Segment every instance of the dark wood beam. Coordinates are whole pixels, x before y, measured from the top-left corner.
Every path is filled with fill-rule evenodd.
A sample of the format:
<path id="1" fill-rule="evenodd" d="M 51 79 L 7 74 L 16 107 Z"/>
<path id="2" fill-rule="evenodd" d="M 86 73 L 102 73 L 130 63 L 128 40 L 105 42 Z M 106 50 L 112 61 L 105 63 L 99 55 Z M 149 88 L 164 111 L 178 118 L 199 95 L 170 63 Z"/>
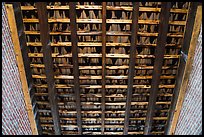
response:
<path id="1" fill-rule="evenodd" d="M 133 84 L 133 80 L 135 73 L 135 65 L 136 49 L 136 45 L 138 29 L 138 25 L 139 11 L 139 2 L 133 2 L 133 7 L 132 20 L 131 35 L 131 39 L 130 54 L 130 58 L 128 72 L 128 85 L 127 94 L 126 107 L 125 112 L 124 129 L 123 134 L 126 135 L 128 134 L 129 120 L 131 104 L 132 96 Z"/>
<path id="2" fill-rule="evenodd" d="M 106 2 L 102 2 L 102 100 L 101 98 L 102 107 L 101 105 L 102 111 L 101 122 L 102 126 L 101 127 L 101 131 L 102 135 L 104 134 L 105 124 L 105 87 L 106 81 L 105 79 L 106 71 L 105 67 L 106 69 L 106 59 L 105 61 L 106 55 Z"/>
<path id="3" fill-rule="evenodd" d="M 179 115 L 181 110 L 182 103 L 185 95 L 185 91 L 186 89 L 191 68 L 193 56 L 187 63 L 184 59 L 182 55 L 179 60 L 180 64 L 179 62 L 178 72 L 176 78 L 176 82 L 174 90 L 172 99 L 172 103 L 170 107 L 170 111 L 168 117 L 167 123 L 165 129 L 165 134 L 170 134 L 170 135 L 174 134 L 174 133 Z M 202 14 L 202 10 L 201 8 L 200 13 L 197 13 L 198 15 L 196 15 L 197 8 L 197 6 L 200 4 L 197 2 L 191 2 L 190 5 L 188 16 L 186 24 L 186 28 L 187 28 L 185 32 L 183 42 L 182 49 L 181 49 L 188 57 L 193 55 L 195 49 L 198 36 L 200 28 L 200 23 L 201 25 L 202 20 L 199 15 L 199 14 Z M 192 42 L 194 42 L 193 44 L 189 44 Z M 194 27 L 195 25 L 195 29 Z M 194 31 L 194 35 L 193 33 Z"/>
<path id="4" fill-rule="evenodd" d="M 166 40 L 167 38 L 168 26 L 169 18 L 170 14 L 171 2 L 162 2 L 161 8 L 160 19 L 159 28 L 158 32 L 157 45 L 155 51 L 155 57 L 153 73 L 151 86 L 149 100 L 147 113 L 147 117 L 146 117 L 144 133 L 145 135 L 149 135 L 151 131 L 152 124 L 155 107 L 156 103 L 157 93 L 159 88 L 161 72 L 162 68 L 165 51 Z"/>
<path id="5" fill-rule="evenodd" d="M 77 34 L 76 17 L 76 3 L 74 2 L 69 2 L 69 7 L 70 7 L 69 11 L 70 17 L 70 23 L 71 35 L 72 51 L 73 68 L 74 82 L 74 90 L 76 98 L 76 105 L 77 117 L 78 133 L 80 136 L 82 133 L 82 126 L 81 113 L 81 109 L 80 92 L 79 76 L 79 72 L 78 57 L 78 51 L 77 47 L 78 39 Z"/>
<path id="6" fill-rule="evenodd" d="M 46 2 L 37 2 L 36 5 L 38 14 L 40 30 L 40 37 L 42 45 L 43 51 L 43 61 L 45 66 L 45 70 L 46 78 L 48 86 L 48 92 L 49 100 L 51 108 L 54 125 L 55 134 L 58 135 L 62 134 L 61 133 L 61 129 L 59 119 L 58 107 L 57 102 L 57 97 L 55 85 L 53 67 L 53 62 L 51 54 L 52 54 L 50 42 L 49 32 L 48 23 L 48 19 L 47 10 L 46 6 L 47 6 Z"/>

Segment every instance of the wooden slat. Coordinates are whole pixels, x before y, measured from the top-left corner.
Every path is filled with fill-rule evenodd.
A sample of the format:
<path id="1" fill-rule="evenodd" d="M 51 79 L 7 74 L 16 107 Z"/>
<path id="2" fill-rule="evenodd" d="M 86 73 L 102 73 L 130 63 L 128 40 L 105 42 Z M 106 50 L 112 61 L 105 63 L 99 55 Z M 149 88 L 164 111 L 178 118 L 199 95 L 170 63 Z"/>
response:
<path id="1" fill-rule="evenodd" d="M 106 34 L 108 36 L 129 36 L 132 34 L 129 32 L 113 31 L 107 31 Z M 101 35 L 102 33 L 102 31 L 77 31 L 77 35 Z M 138 32 L 138 36 L 149 37 L 157 37 L 158 35 L 158 33 L 141 32 L 140 32 Z M 177 37 L 180 38 L 178 37 L 182 38 L 183 37 L 183 33 L 168 33 L 167 36 L 170 37 Z M 71 35 L 71 32 L 50 32 L 50 35 Z M 25 34 L 28 35 L 40 35 L 40 32 L 38 31 L 25 31 Z"/>
<path id="2" fill-rule="evenodd" d="M 102 43 L 95 42 L 89 43 L 91 42 L 78 42 L 78 46 L 81 47 L 89 46 L 92 47 L 90 46 L 99 47 L 97 46 L 101 47 L 102 45 Z M 126 47 L 127 45 L 129 48 L 130 44 L 131 43 L 108 43 L 107 41 L 106 46 L 109 47 L 122 46 Z M 71 46 L 71 42 L 58 42 L 56 43 L 51 43 L 51 46 Z M 27 42 L 27 46 L 42 46 L 40 42 Z M 139 46 L 142 47 L 154 47 L 157 45 L 155 44 L 141 44 L 137 43 L 138 48 Z M 181 45 L 175 44 L 167 44 L 164 46 L 170 47 L 174 47 L 181 48 Z"/>
<path id="3" fill-rule="evenodd" d="M 79 77 L 80 80 L 85 79 L 83 80 L 94 79 L 102 79 L 102 76 L 79 76 Z M 75 79 L 74 76 L 62 75 L 57 75 L 59 76 L 54 76 L 55 79 Z M 106 79 L 128 79 L 128 76 L 105 76 Z M 134 76 L 133 79 L 153 79 L 152 76 Z M 32 75 L 32 79 L 33 78 L 39 79 L 37 78 L 43 79 L 47 78 L 46 75 Z M 175 76 L 168 76 L 162 75 L 164 76 L 160 76 L 160 79 L 175 79 Z"/>
<path id="4" fill-rule="evenodd" d="M 17 29 L 15 17 L 13 6 L 12 4 L 6 4 L 5 6 L 7 14 L 9 27 L 10 27 L 11 37 L 13 42 L 15 55 L 16 57 L 17 64 L 19 72 L 19 76 L 21 81 L 22 86 L 22 90 L 25 102 L 25 106 L 28 114 L 28 118 L 30 123 L 30 125 L 32 132 L 33 135 L 38 135 L 38 132 L 36 122 L 34 118 L 34 113 L 32 107 L 32 103 L 29 91 L 28 80 L 27 82 L 26 74 L 24 66 L 23 56 L 22 55 L 20 43 L 18 34 Z"/>
<path id="5" fill-rule="evenodd" d="M 70 11 L 69 9 L 70 21 L 71 37 L 72 49 L 72 53 L 73 67 L 74 83 L 74 90 L 76 97 L 76 106 L 77 116 L 77 120 L 78 134 L 81 135 L 82 133 L 82 128 L 81 111 L 81 107 L 80 94 L 79 73 L 78 56 L 78 51 L 77 47 L 78 39 L 77 34 L 76 17 L 76 3 L 74 2 L 69 2 Z"/>
<path id="6" fill-rule="evenodd" d="M 127 85 L 106 85 L 105 88 L 108 89 L 115 88 L 119 89 L 118 88 L 122 89 L 126 89 L 127 87 Z M 80 85 L 81 88 L 84 88 L 89 89 L 94 88 L 99 89 L 103 87 L 100 85 Z M 56 84 L 56 88 L 71 88 L 75 85 L 58 84 Z M 134 88 L 151 88 L 151 85 L 133 85 Z M 37 88 L 47 88 L 47 85 L 45 84 L 35 84 L 34 86 Z M 173 88 L 176 86 L 174 85 L 159 85 L 159 88 Z"/>
<path id="7" fill-rule="evenodd" d="M 106 2 L 102 2 L 102 83 L 101 81 L 102 85 L 102 89 L 101 93 L 102 91 L 101 107 L 102 112 L 101 117 L 102 121 L 101 119 L 101 134 L 104 135 L 105 125 L 105 94 L 106 90 L 105 92 L 106 76 L 105 78 L 106 72 Z"/>
<path id="8" fill-rule="evenodd" d="M 132 21 L 127 19 L 121 20 L 123 19 L 106 19 L 106 23 L 110 23 L 113 24 L 118 23 L 116 24 L 124 23 L 131 24 L 132 22 Z M 77 21 L 76 19 L 77 23 L 102 23 L 102 19 L 77 19 Z M 155 25 L 159 24 L 159 20 L 138 20 L 138 24 L 144 24 Z M 48 19 L 48 23 L 70 23 L 70 19 Z M 172 25 L 185 25 L 185 21 L 169 21 L 169 24 Z M 37 23 L 40 21 L 37 19 L 23 19 L 23 22 L 26 23 Z"/>
<path id="9" fill-rule="evenodd" d="M 182 51 L 188 55 L 187 62 L 185 62 L 183 56 L 180 58 L 179 71 L 178 69 L 177 81 L 175 86 L 173 98 L 171 107 L 170 108 L 170 112 L 169 116 L 165 130 L 165 134 L 171 135 L 175 135 L 174 134 L 179 116 L 182 106 L 184 100 L 185 94 L 187 87 L 190 74 L 192 69 L 192 65 L 194 56 L 195 49 L 197 44 L 198 34 L 199 36 L 200 27 L 202 23 L 202 7 L 200 4 L 199 6 L 197 2 L 191 2 L 189 13 L 186 26 L 187 30 L 185 32 L 183 43 Z"/>
<path id="10" fill-rule="evenodd" d="M 162 68 L 162 64 L 164 59 L 165 47 L 167 36 L 168 28 L 168 24 L 170 13 L 171 3 L 169 2 L 163 2 L 162 5 L 161 11 L 159 28 L 158 32 L 159 32 L 156 49 L 155 50 L 155 58 L 153 74 L 150 93 L 149 101 L 148 106 L 147 117 L 145 123 L 145 127 L 144 134 L 146 135 L 150 134 L 151 130 L 152 123 L 153 119 L 154 111 L 156 103 L 157 94 L 160 81 L 161 72 Z"/>
<path id="11" fill-rule="evenodd" d="M 129 54 L 106 54 L 106 57 L 111 58 L 130 58 Z M 102 54 L 93 54 L 89 53 L 91 54 L 87 53 L 88 54 L 79 53 L 78 56 L 80 58 L 84 57 L 88 57 L 93 58 L 93 57 L 97 58 L 101 58 L 102 56 Z M 62 55 L 59 53 L 52 53 L 52 57 L 57 58 L 68 57 L 72 57 L 72 54 L 66 54 Z M 155 58 L 155 55 L 143 55 L 140 54 L 136 55 L 136 58 Z M 28 56 L 31 57 L 43 57 L 43 54 L 41 53 L 29 53 Z M 164 55 L 164 57 L 165 59 L 178 58 L 181 56 L 179 55 Z"/>
<path id="12" fill-rule="evenodd" d="M 48 19 L 47 11 L 46 6 L 48 4 L 41 2 L 37 2 L 36 5 L 39 19 L 40 31 L 40 37 L 43 47 L 43 59 L 45 66 L 45 72 L 47 79 L 49 98 L 50 105 L 51 107 L 55 133 L 56 135 L 60 135 L 61 133 L 61 129 L 59 121 L 59 117 L 57 101 L 55 85 L 53 67 L 53 63 L 51 53 L 51 48 L 49 38 Z"/>
<path id="13" fill-rule="evenodd" d="M 129 120 L 130 111 L 131 105 L 132 95 L 134 74 L 135 72 L 135 65 L 136 61 L 135 60 L 136 52 L 136 48 L 138 28 L 139 9 L 139 2 L 133 2 L 133 10 L 131 32 L 131 40 L 130 53 L 130 57 L 128 73 L 128 83 L 127 96 L 125 110 L 125 114 L 124 127 L 123 134 L 126 135 L 128 134 Z"/>
<path id="14" fill-rule="evenodd" d="M 93 9 L 102 10 L 102 6 L 94 5 L 76 5 L 76 9 Z M 107 10 L 119 10 L 132 11 L 132 7 L 124 6 L 107 6 Z M 161 10 L 161 8 L 147 7 L 140 7 L 139 11 L 146 12 L 160 12 Z M 61 9 L 68 10 L 69 8 L 69 6 L 47 6 L 47 9 L 54 10 Z M 170 12 L 177 13 L 187 13 L 187 9 L 171 9 Z M 24 10 L 34 10 L 37 9 L 33 6 L 21 6 L 21 9 Z"/>
<path id="15" fill-rule="evenodd" d="M 99 69 L 102 69 L 102 66 L 79 66 L 79 70 L 90 69 L 97 69 L 95 70 Z M 120 66 L 106 66 L 106 69 L 111 69 L 109 70 L 114 69 L 128 69 L 128 66 L 126 65 L 122 65 Z M 54 64 L 54 67 L 58 68 L 59 67 L 69 68 L 73 68 L 73 65 L 61 64 Z M 149 70 L 153 69 L 153 66 L 135 66 L 135 69 L 145 69 Z M 30 64 L 30 67 L 37 68 L 44 68 L 44 64 Z M 175 69 L 179 68 L 176 66 L 172 66 L 174 67 L 170 66 L 162 66 L 162 69 Z"/>

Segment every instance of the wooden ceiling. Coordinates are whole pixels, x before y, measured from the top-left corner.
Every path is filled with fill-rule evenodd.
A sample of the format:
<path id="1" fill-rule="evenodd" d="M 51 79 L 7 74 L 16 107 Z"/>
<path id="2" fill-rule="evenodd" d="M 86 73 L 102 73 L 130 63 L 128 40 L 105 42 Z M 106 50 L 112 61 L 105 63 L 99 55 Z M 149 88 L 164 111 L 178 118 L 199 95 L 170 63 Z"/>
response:
<path id="1" fill-rule="evenodd" d="M 40 2 L 22 2 L 20 6 L 21 11 L 17 20 L 21 20 L 22 24 L 18 23 L 17 26 L 23 26 L 22 30 L 25 35 L 20 40 L 26 42 L 26 45 L 22 45 L 24 62 L 29 67 L 25 67 L 28 80 L 31 84 L 30 92 L 37 125 L 39 134 L 60 134 L 64 135 L 73 134 L 132 134 L 139 135 L 148 134 L 163 135 L 168 128 L 169 124 L 168 120 L 172 112 L 172 96 L 178 92 L 175 89 L 177 72 L 181 58 L 181 49 L 183 49 L 185 36 L 189 35 L 186 31 L 186 26 L 190 17 L 194 14 L 195 4 L 188 2 L 79 2 L 50 2 L 46 3 Z M 189 24 L 189 29 L 192 28 L 193 24 Z"/>

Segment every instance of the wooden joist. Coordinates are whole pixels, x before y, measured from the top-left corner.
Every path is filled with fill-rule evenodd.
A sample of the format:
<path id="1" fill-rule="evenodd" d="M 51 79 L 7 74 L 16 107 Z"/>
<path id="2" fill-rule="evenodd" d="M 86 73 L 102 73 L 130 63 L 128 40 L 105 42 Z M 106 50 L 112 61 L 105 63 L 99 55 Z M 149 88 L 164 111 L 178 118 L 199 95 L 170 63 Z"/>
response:
<path id="1" fill-rule="evenodd" d="M 54 125 L 55 134 L 58 135 L 62 134 L 61 133 L 61 129 L 59 121 L 59 117 L 57 101 L 55 85 L 53 67 L 53 63 L 51 53 L 51 48 L 49 38 L 49 34 L 48 23 L 47 14 L 46 3 L 41 2 L 37 2 L 36 5 L 39 19 L 40 29 L 40 36 L 43 47 L 43 59 L 45 67 L 45 72 L 47 79 L 49 97 L 50 107 L 51 105 L 52 114 Z"/>
<path id="2" fill-rule="evenodd" d="M 102 111 L 101 120 L 102 118 L 101 125 L 101 132 L 102 136 L 104 134 L 105 126 L 105 91 L 106 79 L 105 74 L 106 76 L 106 2 L 102 2 L 102 83 L 101 81 L 102 85 L 102 92 L 101 107 Z"/>
<path id="3" fill-rule="evenodd" d="M 123 134 L 126 135 L 128 134 L 129 120 L 130 111 L 131 105 L 132 94 L 133 86 L 134 73 L 135 67 L 134 67 L 136 62 L 135 60 L 136 52 L 136 48 L 138 28 L 139 9 L 139 2 L 133 2 L 133 12 L 132 23 L 131 34 L 131 38 L 130 55 L 130 60 L 128 72 L 128 85 L 127 94 L 125 115 L 124 126 Z"/>
<path id="4" fill-rule="evenodd" d="M 163 60 L 164 60 L 165 46 L 164 46 L 166 43 L 168 28 L 168 22 L 170 13 L 171 3 L 169 2 L 163 2 L 162 5 L 161 13 L 160 17 L 159 32 L 157 44 L 155 51 L 155 57 L 153 74 L 151 86 L 150 93 L 149 101 L 148 105 L 147 116 L 145 123 L 145 128 L 144 133 L 145 135 L 149 135 L 151 131 L 154 112 L 155 106 L 156 106 L 156 102 L 157 94 L 159 86 L 161 73 Z"/>
<path id="5" fill-rule="evenodd" d="M 30 78 L 31 77 L 31 73 L 29 73 L 26 74 L 26 65 L 29 65 L 30 62 L 26 61 L 25 63 L 24 61 L 25 59 L 22 54 L 21 47 L 23 47 L 25 53 L 26 49 L 25 50 L 26 45 L 25 42 L 23 46 L 23 43 L 20 43 L 24 40 L 19 41 L 20 37 L 18 35 L 17 25 L 15 15 L 15 11 L 13 5 L 14 4 L 6 4 L 5 6 L 8 18 L 8 23 L 10 28 L 11 34 L 11 38 L 13 43 L 16 60 L 16 63 L 18 67 L 19 75 L 22 87 L 23 97 L 24 95 L 25 107 L 26 111 L 27 109 L 28 119 L 30 123 L 30 127 L 33 135 L 38 135 L 37 123 L 36 123 L 34 115 L 34 112 L 32 108 L 32 103 L 30 95 L 29 82 L 33 82 L 31 81 L 27 81 L 28 78 L 29 80 L 29 76 L 28 75 L 30 74 Z M 26 63 L 28 64 L 25 64 Z"/>
<path id="6" fill-rule="evenodd" d="M 184 57 L 182 56 L 181 55 L 180 61 L 177 78 L 176 84 L 175 86 L 173 98 L 171 107 L 170 108 L 170 112 L 165 130 L 165 134 L 170 135 L 174 135 L 175 133 L 176 127 L 182 107 L 186 91 L 191 70 L 192 70 L 192 65 L 195 54 L 194 54 L 197 43 L 199 32 L 200 34 L 200 27 L 202 23 L 202 5 L 200 5 L 196 2 L 192 2 L 189 8 L 189 10 L 186 27 L 187 29 L 185 32 L 183 41 L 183 45 L 182 50 L 187 56 L 187 62 L 184 61 Z"/>
<path id="7" fill-rule="evenodd" d="M 77 34 L 76 17 L 76 3 L 74 2 L 69 2 L 70 11 L 69 9 L 70 20 L 71 21 L 70 23 L 71 35 L 72 51 L 73 68 L 74 82 L 75 83 L 73 88 L 75 93 L 76 98 L 76 102 L 77 120 L 78 134 L 81 135 L 82 133 L 82 128 L 81 111 L 81 107 L 80 94 L 79 73 L 78 56 L 77 42 L 78 42 Z"/>

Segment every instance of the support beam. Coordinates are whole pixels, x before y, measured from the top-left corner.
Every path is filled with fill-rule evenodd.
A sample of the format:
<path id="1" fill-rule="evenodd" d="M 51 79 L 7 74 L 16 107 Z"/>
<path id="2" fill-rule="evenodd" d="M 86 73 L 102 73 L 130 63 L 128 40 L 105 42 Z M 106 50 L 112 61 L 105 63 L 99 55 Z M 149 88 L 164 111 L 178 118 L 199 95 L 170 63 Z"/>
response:
<path id="1" fill-rule="evenodd" d="M 156 104 L 157 94 L 159 88 L 161 72 L 164 58 L 166 41 L 167 37 L 168 27 L 169 18 L 170 14 L 171 2 L 162 2 L 162 4 L 160 16 L 159 31 L 158 29 L 159 34 L 157 40 L 157 45 L 155 51 L 155 59 L 153 73 L 152 81 L 151 86 L 149 100 L 147 113 L 147 117 L 146 117 L 144 133 L 145 135 L 149 135 L 151 131 L 152 124 L 155 107 Z"/>
<path id="2" fill-rule="evenodd" d="M 78 57 L 78 51 L 77 47 L 78 39 L 77 34 L 76 17 L 76 3 L 74 2 L 69 2 L 69 6 L 70 8 L 69 12 L 70 16 L 70 23 L 71 35 L 72 51 L 73 68 L 74 82 L 74 90 L 76 98 L 76 104 L 77 118 L 78 134 L 81 135 L 82 133 L 82 126 L 81 113 L 81 109 L 80 92 L 79 76 L 79 72 Z"/>
<path id="3" fill-rule="evenodd" d="M 126 135 L 128 134 L 129 120 L 131 104 L 132 94 L 133 86 L 133 82 L 135 69 L 135 65 L 136 61 L 135 62 L 136 50 L 136 45 L 138 29 L 138 25 L 139 11 L 139 2 L 133 2 L 133 8 L 132 19 L 131 36 L 131 40 L 130 53 L 130 57 L 128 73 L 128 83 L 127 94 L 125 115 L 124 128 L 123 134 Z"/>
<path id="4" fill-rule="evenodd" d="M 202 5 L 198 5 L 198 3 L 196 2 L 191 2 L 188 15 L 186 27 L 187 29 L 187 31 L 185 31 L 183 43 L 182 50 L 187 56 L 188 54 L 187 61 L 188 62 L 185 62 L 183 56 L 181 56 L 179 66 L 178 73 L 176 79 L 177 81 L 175 86 L 174 93 L 172 99 L 172 103 L 171 105 L 166 128 L 165 129 L 165 134 L 171 135 L 175 135 L 174 134 L 179 116 L 181 110 L 185 95 L 191 70 L 192 70 L 192 64 L 194 56 L 195 49 L 196 47 L 199 34 L 200 30 L 200 27 L 202 23 Z"/>
<path id="5" fill-rule="evenodd" d="M 61 129 L 59 121 L 59 115 L 58 111 L 57 98 L 55 85 L 53 67 L 53 63 L 51 53 L 52 53 L 51 49 L 49 33 L 48 22 L 48 18 L 46 6 L 47 6 L 46 2 L 37 2 L 36 4 L 39 21 L 40 31 L 40 36 L 41 42 L 43 46 L 43 59 L 45 66 L 45 72 L 47 80 L 48 88 L 49 101 L 50 103 L 52 114 L 54 125 L 55 134 L 58 135 L 62 134 L 61 133 Z"/>
<path id="6" fill-rule="evenodd" d="M 22 91 L 24 96 L 25 104 L 26 109 L 28 114 L 28 118 L 30 123 L 30 125 L 32 132 L 33 135 L 37 135 L 41 133 L 41 128 L 37 128 L 39 127 L 35 121 L 34 112 L 32 108 L 32 103 L 31 99 L 29 86 L 32 87 L 32 77 L 31 72 L 29 68 L 30 64 L 28 57 L 28 54 L 23 54 L 26 53 L 28 51 L 27 49 L 25 37 L 25 34 L 23 35 L 24 37 L 22 37 L 18 35 L 18 31 L 19 29 L 23 29 L 22 16 L 15 12 L 19 12 L 21 10 L 14 10 L 18 7 L 20 7 L 20 5 L 16 3 L 15 2 L 15 6 L 12 2 L 12 4 L 5 4 L 5 6 L 8 18 L 8 23 L 10 28 L 12 41 L 13 41 L 14 50 L 16 58 L 16 62 L 18 67 L 19 73 L 20 78 L 22 86 Z M 22 24 L 19 25 L 17 24 L 21 22 L 16 22 L 20 17 L 21 21 Z M 18 19 L 16 18 L 16 14 L 18 14 Z"/>
<path id="7" fill-rule="evenodd" d="M 105 67 L 106 69 L 106 2 L 102 2 L 102 100 L 101 98 L 102 107 L 101 105 L 102 111 L 101 124 L 102 124 L 101 128 L 101 132 L 102 136 L 104 134 L 105 124 L 105 85 L 106 81 L 105 79 L 106 71 Z"/>

